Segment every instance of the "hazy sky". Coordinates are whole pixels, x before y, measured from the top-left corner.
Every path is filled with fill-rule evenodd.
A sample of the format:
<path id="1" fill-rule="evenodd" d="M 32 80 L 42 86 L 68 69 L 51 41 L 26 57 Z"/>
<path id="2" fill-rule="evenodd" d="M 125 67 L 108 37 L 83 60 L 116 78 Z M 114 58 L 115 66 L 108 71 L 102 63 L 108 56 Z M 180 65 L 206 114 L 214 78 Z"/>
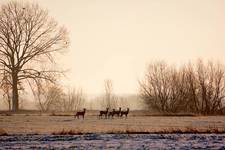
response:
<path id="1" fill-rule="evenodd" d="M 85 93 L 100 93 L 103 91 L 104 79 L 111 79 L 113 82 L 115 93 L 137 93 L 138 89 L 138 84 L 137 80 L 140 79 L 148 63 L 157 60 L 164 60 L 170 63 L 178 64 L 199 58 L 219 60 L 225 62 L 225 0 L 35 0 L 44 8 L 48 9 L 51 16 L 55 18 L 61 25 L 65 25 L 68 29 L 70 33 L 71 45 L 68 52 L 62 57 L 63 66 L 71 71 L 68 74 L 68 79 L 65 79 L 64 83 L 71 86 L 78 86 L 83 88 Z"/>

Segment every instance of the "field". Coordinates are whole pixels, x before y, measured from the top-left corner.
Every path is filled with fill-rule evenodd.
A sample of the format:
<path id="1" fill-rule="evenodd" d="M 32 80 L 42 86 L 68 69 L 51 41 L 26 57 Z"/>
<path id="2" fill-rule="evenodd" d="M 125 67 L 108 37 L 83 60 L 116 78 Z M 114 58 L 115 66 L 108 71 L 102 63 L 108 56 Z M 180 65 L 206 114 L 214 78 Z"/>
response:
<path id="1" fill-rule="evenodd" d="M 114 119 L 100 119 L 97 117 L 97 113 L 89 113 L 90 115 L 85 116 L 85 119 L 75 119 L 72 114 L 26 114 L 0 115 L 0 129 L 4 130 L 9 134 L 56 134 L 64 131 L 65 132 L 84 133 L 111 133 L 144 132 L 149 132 L 151 133 L 175 131 L 180 132 L 225 132 L 225 116 L 154 116 L 136 115 L 133 113 L 130 114 L 127 119 L 114 117 Z"/>
<path id="2" fill-rule="evenodd" d="M 0 137 L 0 150 L 11 149 L 39 149 L 43 150 L 48 149 L 87 149 L 91 150 L 96 149 L 127 149 L 131 150 L 136 149 L 142 150 L 143 149 L 186 149 L 184 150 L 193 149 L 225 149 L 225 135 L 223 134 L 162 134 L 130 134 L 132 135 L 126 134 L 89 134 L 85 135 L 31 135 L 9 136 L 4 136 Z"/>
<path id="3" fill-rule="evenodd" d="M 217 149 L 222 148 L 225 143 L 225 116 L 157 116 L 159 115 L 152 116 L 136 115 L 133 111 L 127 119 L 114 117 L 114 119 L 99 119 L 95 113 L 86 116 L 85 119 L 76 119 L 70 114 L 14 114 L 0 114 L 0 134 L 2 131 L 2 136 L 0 136 L 0 144 L 2 149 L 14 149 L 18 148 L 27 149 L 45 149 L 70 148 L 72 149 L 80 147 L 84 149 L 133 149 L 156 148 L 170 149 L 174 147 L 187 149 L 190 148 L 213 148 Z"/>

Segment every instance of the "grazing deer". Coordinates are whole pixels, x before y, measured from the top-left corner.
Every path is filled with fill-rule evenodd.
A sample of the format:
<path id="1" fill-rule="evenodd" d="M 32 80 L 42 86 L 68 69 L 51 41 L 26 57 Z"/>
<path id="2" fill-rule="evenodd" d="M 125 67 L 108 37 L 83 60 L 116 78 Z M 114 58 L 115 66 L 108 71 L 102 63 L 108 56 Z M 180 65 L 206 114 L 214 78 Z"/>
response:
<path id="1" fill-rule="evenodd" d="M 121 108 L 120 106 L 118 111 L 114 111 L 114 115 L 118 115 L 116 116 L 120 117 L 121 109 Z"/>
<path id="2" fill-rule="evenodd" d="M 126 119 L 129 112 L 129 108 L 128 107 L 126 111 L 121 111 L 121 113 L 120 117 L 122 117 L 124 114 L 126 117 Z"/>
<path id="3" fill-rule="evenodd" d="M 109 117 L 113 118 L 115 111 L 115 109 L 114 109 L 108 113 L 108 118 L 111 118 Z"/>
<path id="4" fill-rule="evenodd" d="M 76 113 L 74 117 L 79 119 L 79 116 L 82 116 L 84 120 L 84 114 L 85 116 L 86 109 L 84 107 L 83 111 L 79 111 Z"/>
<path id="5" fill-rule="evenodd" d="M 107 116 L 109 108 L 106 108 L 106 111 L 102 111 L 102 109 L 99 114 L 99 118 L 103 118 L 102 117 L 104 114 L 106 119 L 107 117 Z"/>

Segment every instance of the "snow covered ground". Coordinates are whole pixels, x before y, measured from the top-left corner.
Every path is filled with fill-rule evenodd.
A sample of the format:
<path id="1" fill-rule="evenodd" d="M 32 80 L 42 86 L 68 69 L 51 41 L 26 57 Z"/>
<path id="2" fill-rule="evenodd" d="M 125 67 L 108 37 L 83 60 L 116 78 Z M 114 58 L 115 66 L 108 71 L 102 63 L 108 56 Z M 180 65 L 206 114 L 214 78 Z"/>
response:
<path id="1" fill-rule="evenodd" d="M 85 135 L 24 135 L 0 136 L 0 150 L 11 149 L 91 149 L 89 150 L 98 149 L 131 149 L 129 150 L 136 149 L 225 149 L 225 134 L 134 134 L 128 135 L 130 134 L 89 134 Z"/>

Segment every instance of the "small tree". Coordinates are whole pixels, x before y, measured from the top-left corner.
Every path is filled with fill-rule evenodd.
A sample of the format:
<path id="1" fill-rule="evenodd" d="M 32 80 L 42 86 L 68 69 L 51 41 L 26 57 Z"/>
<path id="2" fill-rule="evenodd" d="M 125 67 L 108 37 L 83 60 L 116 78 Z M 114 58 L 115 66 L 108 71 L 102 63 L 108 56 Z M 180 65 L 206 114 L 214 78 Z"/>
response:
<path id="1" fill-rule="evenodd" d="M 73 90 L 69 89 L 68 92 L 68 93 L 65 98 L 63 102 L 64 111 L 75 111 L 80 110 L 83 106 L 85 102 L 85 98 L 83 94 L 83 90 L 81 89 L 74 89 L 76 88 L 72 89 Z"/>
<path id="2" fill-rule="evenodd" d="M 169 77 L 171 72 L 170 71 L 169 67 L 163 62 L 157 62 L 159 63 L 151 64 L 149 65 L 147 71 L 145 75 L 145 79 L 141 82 L 140 83 L 140 94 L 141 96 L 149 107 L 150 110 L 152 108 L 162 112 L 166 112 L 169 111 L 169 99 L 168 99 L 170 91 L 170 81 Z"/>
<path id="3" fill-rule="evenodd" d="M 28 82 L 30 86 L 34 97 L 37 103 L 37 105 L 38 109 L 42 111 L 42 112 L 46 112 L 54 110 L 55 111 L 62 111 L 63 109 L 63 101 L 65 97 L 64 91 L 59 86 L 48 81 L 41 82 L 41 80 L 35 80 L 35 83 Z"/>
<path id="4" fill-rule="evenodd" d="M 108 79 L 109 80 L 105 80 L 104 83 L 105 93 L 103 97 L 102 103 L 102 107 L 111 109 L 116 107 L 117 102 L 115 94 L 113 92 L 113 86 L 112 81 Z"/>
<path id="5" fill-rule="evenodd" d="M 3 93 L 3 98 L 6 103 L 8 106 L 8 110 L 10 111 L 12 107 L 11 104 L 12 106 L 11 99 L 10 95 L 11 93 L 11 88 L 10 81 L 9 77 L 10 78 L 6 72 L 3 72 L 1 82 L 0 87 Z"/>

